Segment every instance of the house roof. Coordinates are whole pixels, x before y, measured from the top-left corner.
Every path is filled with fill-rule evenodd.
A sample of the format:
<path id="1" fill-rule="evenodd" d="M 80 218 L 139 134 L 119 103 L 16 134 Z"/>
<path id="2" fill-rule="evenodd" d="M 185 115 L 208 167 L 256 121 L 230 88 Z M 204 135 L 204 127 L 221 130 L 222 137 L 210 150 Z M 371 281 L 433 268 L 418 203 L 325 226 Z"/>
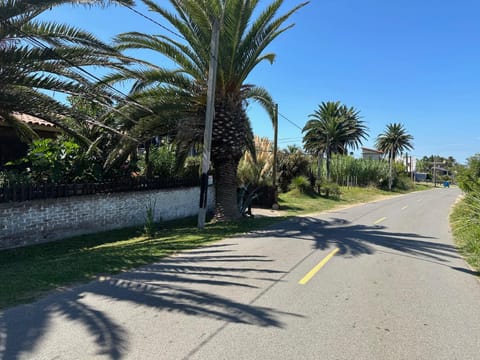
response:
<path id="1" fill-rule="evenodd" d="M 14 118 L 27 124 L 34 128 L 38 129 L 55 131 L 59 131 L 59 129 L 53 124 L 47 121 L 37 117 L 31 115 L 13 112 L 12 115 Z M 0 115 L 0 125 L 7 126 L 9 125 L 4 120 Z"/>
<path id="2" fill-rule="evenodd" d="M 378 150 L 364 147 L 362 147 L 362 152 L 368 152 L 378 154 L 383 154 L 383 152 Z"/>

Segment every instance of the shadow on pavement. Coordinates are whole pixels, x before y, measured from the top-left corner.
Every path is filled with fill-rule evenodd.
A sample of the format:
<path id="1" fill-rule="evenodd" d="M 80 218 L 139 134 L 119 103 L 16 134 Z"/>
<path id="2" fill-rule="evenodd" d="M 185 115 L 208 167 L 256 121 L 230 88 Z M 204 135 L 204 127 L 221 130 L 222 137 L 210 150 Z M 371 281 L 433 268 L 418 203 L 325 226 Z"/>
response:
<path id="1" fill-rule="evenodd" d="M 261 267 L 273 260 L 259 256 L 236 255 L 229 249 L 216 250 L 217 244 L 194 251 L 188 252 L 181 256 L 170 258 L 159 264 L 142 267 L 134 271 L 121 274 L 49 296 L 33 304 L 16 307 L 0 313 L 0 359 L 16 359 L 21 355 L 35 350 L 44 336 L 49 333 L 53 318 L 61 317 L 84 327 L 95 340 L 98 354 L 114 359 L 120 359 L 128 353 L 127 329 L 96 307 L 91 305 L 85 300 L 88 294 L 93 294 L 117 302 L 129 302 L 139 306 L 153 308 L 160 312 L 166 311 L 236 323 L 265 327 L 284 327 L 283 323 L 278 319 L 279 315 L 299 316 L 235 301 L 229 298 L 215 294 L 214 288 L 233 287 L 240 289 L 253 289 L 257 287 L 247 283 L 245 279 L 254 279 L 270 285 L 279 281 L 284 272 Z M 86 343 L 87 347 L 94 345 Z"/>
<path id="2" fill-rule="evenodd" d="M 265 231 L 246 235 L 250 237 L 274 237 L 295 239 L 309 241 L 313 243 L 314 248 L 322 250 L 339 247 L 339 255 L 356 257 L 356 256 L 373 254 L 378 246 L 414 256 L 422 257 L 441 262 L 447 262 L 446 258 L 459 258 L 455 247 L 451 245 L 435 242 L 435 238 L 423 236 L 413 233 L 400 233 L 387 231 L 385 227 L 376 225 L 370 226 L 354 224 L 344 219 L 338 218 L 332 218 L 328 221 L 312 217 L 298 217 L 276 225 Z"/>

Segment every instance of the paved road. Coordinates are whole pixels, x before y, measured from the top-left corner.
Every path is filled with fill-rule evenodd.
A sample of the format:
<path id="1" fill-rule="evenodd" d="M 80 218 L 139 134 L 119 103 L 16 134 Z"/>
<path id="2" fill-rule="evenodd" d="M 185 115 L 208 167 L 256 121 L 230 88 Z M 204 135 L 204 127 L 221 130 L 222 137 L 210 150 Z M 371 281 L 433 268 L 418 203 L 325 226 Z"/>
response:
<path id="1" fill-rule="evenodd" d="M 480 359 L 480 284 L 453 247 L 447 219 L 450 207 L 460 193 L 455 189 L 438 189 L 398 197 L 383 201 L 324 214 L 291 220 L 268 230 L 230 239 L 130 272 L 51 296 L 31 305 L 17 307 L 0 314 L 0 357 L 7 359 L 324 359 Z M 335 252 L 315 275 L 310 271 Z"/>

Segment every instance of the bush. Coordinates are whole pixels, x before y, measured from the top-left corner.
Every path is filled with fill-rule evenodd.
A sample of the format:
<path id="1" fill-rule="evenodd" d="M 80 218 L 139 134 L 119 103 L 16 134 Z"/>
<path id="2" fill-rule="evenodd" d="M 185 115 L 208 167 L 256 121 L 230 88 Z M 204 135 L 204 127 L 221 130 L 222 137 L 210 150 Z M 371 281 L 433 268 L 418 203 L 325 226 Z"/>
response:
<path id="1" fill-rule="evenodd" d="M 305 176 L 298 176 L 294 178 L 293 178 L 290 186 L 290 190 L 292 190 L 296 189 L 301 193 L 306 193 L 310 191 L 311 191 L 311 185 L 309 179 Z"/>
<path id="2" fill-rule="evenodd" d="M 299 149 L 291 145 L 287 150 L 281 151 L 278 154 L 279 174 L 278 183 L 280 188 L 282 192 L 287 192 L 289 189 L 292 182 L 295 177 L 304 176 L 308 175 L 310 166 L 310 161 L 308 157 Z"/>
<path id="3" fill-rule="evenodd" d="M 480 271 L 480 194 L 468 194 L 461 202 L 456 205 L 451 215 L 451 220 L 454 236 L 456 241 L 459 246 L 461 251 L 465 256 L 468 262 L 478 271 Z"/>
<path id="4" fill-rule="evenodd" d="M 176 168 L 176 157 L 175 152 L 172 145 L 163 145 L 158 147 L 154 146 L 150 147 L 149 158 L 149 163 L 152 176 L 159 177 L 171 177 L 176 175 L 175 166 Z M 147 170 L 146 155 L 147 154 L 143 154 L 139 161 L 139 166 L 143 174 L 146 175 Z"/>
<path id="5" fill-rule="evenodd" d="M 326 198 L 330 198 L 339 199 L 341 195 L 341 190 L 339 185 L 335 183 L 329 182 L 325 182 L 323 183 L 317 184 L 317 187 L 319 187 L 319 194 L 325 196 Z"/>
<path id="6" fill-rule="evenodd" d="M 76 143 L 71 140 L 60 137 L 56 139 L 47 139 L 35 140 L 30 146 L 28 154 L 23 158 L 12 164 L 19 168 L 23 168 L 22 175 L 28 177 L 29 182 L 38 183 L 48 182 L 53 183 L 75 183 L 101 180 L 104 174 L 102 166 L 93 155 L 90 155 Z"/>
<path id="7" fill-rule="evenodd" d="M 201 161 L 201 157 L 199 156 L 190 156 L 186 158 L 183 169 L 182 174 L 182 176 L 190 178 L 198 178 L 200 177 Z"/>

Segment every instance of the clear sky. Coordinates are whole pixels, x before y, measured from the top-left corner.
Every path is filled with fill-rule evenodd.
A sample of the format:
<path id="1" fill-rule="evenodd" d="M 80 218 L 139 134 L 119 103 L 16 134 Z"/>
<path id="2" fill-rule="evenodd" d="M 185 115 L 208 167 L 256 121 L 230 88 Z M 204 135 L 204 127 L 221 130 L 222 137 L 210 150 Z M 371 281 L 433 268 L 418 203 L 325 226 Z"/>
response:
<path id="1" fill-rule="evenodd" d="M 279 105 L 279 112 L 299 127 L 292 124 L 283 117 L 279 118 L 279 144 L 281 148 L 291 144 L 301 145 L 301 130 L 310 115 L 322 101 L 340 101 L 359 110 L 369 129 L 370 138 L 364 142 L 364 146 L 373 148 L 376 135 L 382 132 L 388 123 L 401 122 L 414 137 L 414 156 L 434 155 L 452 156 L 462 163 L 468 157 L 480 152 L 480 123 L 478 116 L 480 100 L 480 2 L 476 0 L 410 0 L 396 1 L 374 0 L 312 0 L 310 4 L 292 17 L 290 22 L 297 25 L 278 38 L 268 49 L 278 55 L 274 65 L 266 63 L 259 66 L 251 75 L 247 82 L 266 87 Z M 129 31 L 168 34 L 165 30 L 125 8 L 115 7 L 87 9 L 69 6 L 50 10 L 42 17 L 61 22 L 73 24 L 88 30 L 107 41 L 116 34 Z M 253 104 L 248 111 L 256 134 L 273 138 L 273 132 L 269 118 L 259 106 Z M 298 4 L 300 0 L 285 0 L 284 11 Z M 163 20 L 148 12 L 137 0 L 139 10 L 165 24 Z M 141 54 L 159 65 L 162 59 L 150 54 Z"/>

